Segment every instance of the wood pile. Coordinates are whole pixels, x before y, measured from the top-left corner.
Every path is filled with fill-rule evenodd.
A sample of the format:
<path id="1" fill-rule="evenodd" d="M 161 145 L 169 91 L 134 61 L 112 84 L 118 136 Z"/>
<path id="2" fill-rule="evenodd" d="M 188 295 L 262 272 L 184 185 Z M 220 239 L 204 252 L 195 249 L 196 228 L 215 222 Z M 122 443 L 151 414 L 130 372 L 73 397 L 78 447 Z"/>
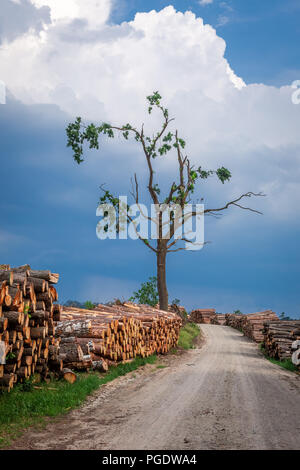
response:
<path id="1" fill-rule="evenodd" d="M 284 360 L 292 357 L 294 351 L 293 344 L 299 340 L 300 340 L 300 320 L 290 321 L 280 321 L 282 320 L 274 322 L 265 322 L 263 331 L 264 337 L 263 343 L 266 351 L 267 355 L 275 359 Z"/>
<path id="2" fill-rule="evenodd" d="M 215 315 L 211 317 L 211 324 L 218 325 L 225 325 L 226 320 L 225 315 L 226 314 L 215 314 Z"/>
<path id="3" fill-rule="evenodd" d="M 61 317 L 61 321 L 56 325 L 56 335 L 61 338 L 60 356 L 63 360 L 66 367 L 75 369 L 102 368 L 106 361 L 124 361 L 137 357 L 147 357 L 155 353 L 166 354 L 169 350 L 177 345 L 182 320 L 175 313 L 163 311 L 144 305 L 137 305 L 128 302 L 121 305 L 106 306 L 99 304 L 95 309 L 89 310 L 70 307 L 64 307 Z"/>
<path id="4" fill-rule="evenodd" d="M 243 332 L 245 336 L 246 336 L 258 343 L 262 342 L 264 339 L 264 323 L 268 321 L 279 321 L 279 319 L 275 312 L 271 310 L 266 310 L 266 311 L 247 314 L 226 314 L 226 325 L 230 326 Z"/>
<path id="5" fill-rule="evenodd" d="M 226 314 L 225 315 L 225 325 L 233 328 L 242 331 L 242 320 L 244 315 L 242 314 L 232 314 L 228 313 Z"/>
<path id="6" fill-rule="evenodd" d="M 189 316 L 189 321 L 196 323 L 200 323 L 209 324 L 211 323 L 211 319 L 216 315 L 215 309 L 209 308 L 207 309 L 197 309 L 192 311 Z"/>
<path id="7" fill-rule="evenodd" d="M 4 364 L 0 364 L 0 389 L 10 391 L 16 382 L 23 382 L 33 374 L 40 374 L 40 378 L 47 379 L 50 370 L 58 371 L 62 369 L 62 361 L 58 359 L 59 347 L 59 340 L 54 337 L 55 333 L 54 321 L 60 318 L 61 307 L 53 303 L 59 299 L 54 284 L 58 283 L 59 275 L 46 271 L 39 271 L 33 270 L 27 265 L 16 268 L 11 268 L 7 265 L 1 265 L 0 270 L 0 341 L 5 350 Z"/>

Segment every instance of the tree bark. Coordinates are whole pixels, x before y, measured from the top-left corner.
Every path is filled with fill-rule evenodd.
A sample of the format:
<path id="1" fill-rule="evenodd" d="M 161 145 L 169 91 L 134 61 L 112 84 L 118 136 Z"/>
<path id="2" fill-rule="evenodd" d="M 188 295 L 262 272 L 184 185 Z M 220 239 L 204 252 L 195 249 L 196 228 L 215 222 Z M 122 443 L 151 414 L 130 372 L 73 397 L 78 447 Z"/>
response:
<path id="1" fill-rule="evenodd" d="M 158 240 L 157 245 L 158 252 L 157 253 L 157 284 L 159 299 L 159 305 L 161 310 L 168 311 L 168 294 L 166 280 L 166 257 L 167 253 L 166 246 L 166 240 Z"/>

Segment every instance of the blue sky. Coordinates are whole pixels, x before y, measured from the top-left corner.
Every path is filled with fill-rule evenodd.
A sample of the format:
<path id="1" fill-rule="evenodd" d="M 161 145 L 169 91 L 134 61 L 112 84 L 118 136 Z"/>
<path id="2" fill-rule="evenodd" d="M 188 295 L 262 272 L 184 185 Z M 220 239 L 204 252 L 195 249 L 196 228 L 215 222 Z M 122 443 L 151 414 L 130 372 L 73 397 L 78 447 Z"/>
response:
<path id="1" fill-rule="evenodd" d="M 0 26 L 0 78 L 7 84 L 7 103 L 0 106 L 1 168 L 1 198 L 0 253 L 2 262 L 14 265 L 29 263 L 36 269 L 48 268 L 61 273 L 59 288 L 61 302 L 69 299 L 106 301 L 116 297 L 126 298 L 155 272 L 155 257 L 138 241 L 98 241 L 95 232 L 97 220 L 95 212 L 100 193 L 99 186 L 104 182 L 118 194 L 127 194 L 131 176 L 136 170 L 142 179 L 145 175 L 143 162 L 134 143 L 124 147 L 118 138 L 114 143 L 104 141 L 100 152 L 90 152 L 82 166 L 76 165 L 66 144 L 65 127 L 78 114 L 95 119 L 141 122 L 144 118 L 144 95 L 160 88 L 187 142 L 190 158 L 208 168 L 223 164 L 232 170 L 232 183 L 223 186 L 212 180 L 199 189 L 208 205 L 224 202 L 246 190 L 262 190 L 269 195 L 264 201 L 251 201 L 252 206 L 264 211 L 264 216 L 233 210 L 220 220 L 206 220 L 206 239 L 212 242 L 199 252 L 171 254 L 167 262 L 170 299 L 179 298 L 187 308 L 214 307 L 221 313 L 238 309 L 249 312 L 268 308 L 300 317 L 299 286 L 299 252 L 298 190 L 300 152 L 299 129 L 300 107 L 292 103 L 290 84 L 300 78 L 298 49 L 299 39 L 299 3 L 292 1 L 215 1 L 204 6 L 197 2 L 173 2 L 174 9 L 164 9 L 171 3 L 162 1 L 145 2 L 134 0 L 112 2 L 104 0 L 101 21 L 95 14 L 93 0 L 89 0 L 92 14 L 88 17 L 80 10 L 70 10 L 70 17 L 50 15 L 53 3 L 42 0 L 22 0 L 19 7 L 28 13 L 27 24 L 18 24 L 11 12 L 12 0 L 5 0 L 10 15 L 6 20 L 6 29 Z M 171 162 L 160 167 L 163 184 L 167 184 L 168 176 L 174 169 Z M 226 71 L 227 63 L 236 75 L 229 79 Z M 190 9 L 196 17 L 178 14 Z M 209 27 L 203 27 L 196 18 L 202 18 Z M 153 9 L 158 11 L 153 17 L 148 12 Z M 135 18 L 140 11 L 148 14 Z"/>
<path id="2" fill-rule="evenodd" d="M 261 82 L 277 86 L 283 85 L 293 80 L 300 68 L 299 57 L 300 28 L 299 24 L 300 10 L 300 4 L 298 0 L 253 0 L 249 1 L 237 0 L 220 1 L 216 0 L 209 4 L 201 5 L 199 0 L 184 1 L 179 0 L 171 2 L 177 10 L 182 11 L 189 9 L 203 18 L 205 22 L 217 28 L 218 32 L 225 40 L 227 44 L 226 56 L 233 69 L 240 76 L 248 83 Z M 111 16 L 111 21 L 125 21 L 132 20 L 138 11 L 150 11 L 154 9 L 160 10 L 169 5 L 170 1 L 158 0 L 148 2 L 141 0 L 124 0 L 117 5 Z"/>

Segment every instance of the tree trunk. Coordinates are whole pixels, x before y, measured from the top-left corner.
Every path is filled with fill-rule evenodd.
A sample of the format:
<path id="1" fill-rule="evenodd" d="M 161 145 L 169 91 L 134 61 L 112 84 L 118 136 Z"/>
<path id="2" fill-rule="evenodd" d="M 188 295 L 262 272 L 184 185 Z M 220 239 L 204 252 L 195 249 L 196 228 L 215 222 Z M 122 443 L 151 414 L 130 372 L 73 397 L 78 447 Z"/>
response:
<path id="1" fill-rule="evenodd" d="M 166 248 L 166 240 L 158 240 L 157 247 L 158 251 L 157 256 L 157 284 L 159 299 L 159 305 L 161 310 L 168 311 L 168 294 L 166 280 L 166 257 L 167 253 Z"/>

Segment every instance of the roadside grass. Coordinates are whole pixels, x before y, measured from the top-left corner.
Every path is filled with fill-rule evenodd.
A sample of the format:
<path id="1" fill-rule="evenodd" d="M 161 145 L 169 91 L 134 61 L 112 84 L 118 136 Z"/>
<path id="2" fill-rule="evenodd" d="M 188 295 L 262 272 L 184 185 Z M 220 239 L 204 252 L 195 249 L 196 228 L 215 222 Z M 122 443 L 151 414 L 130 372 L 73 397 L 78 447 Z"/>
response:
<path id="1" fill-rule="evenodd" d="M 44 383 L 37 384 L 36 387 L 29 385 L 26 392 L 22 384 L 18 385 L 9 393 L 4 393 L 0 395 L 0 448 L 8 446 L 12 440 L 20 436 L 25 428 L 33 425 L 38 426 L 42 426 L 46 424 L 46 417 L 53 417 L 64 414 L 77 407 L 85 400 L 87 396 L 104 384 L 135 370 L 147 364 L 154 364 L 158 358 L 155 354 L 146 358 L 136 358 L 131 362 L 111 367 L 108 372 L 104 374 L 94 373 L 79 373 L 77 381 L 73 384 L 60 380 L 53 381 L 48 384 Z"/>
<path id="2" fill-rule="evenodd" d="M 195 348 L 193 343 L 195 338 L 200 334 L 201 334 L 201 331 L 197 324 L 193 323 L 188 323 L 183 327 L 181 328 L 179 336 L 178 347 L 187 350 L 187 349 L 191 349 Z"/>
<path id="3" fill-rule="evenodd" d="M 292 372 L 298 372 L 298 370 L 296 366 L 292 363 L 291 359 L 287 359 L 282 361 L 272 358 L 268 356 L 265 349 L 262 344 L 260 344 L 260 348 L 265 358 L 269 360 L 272 363 L 278 365 L 283 368 Z"/>

